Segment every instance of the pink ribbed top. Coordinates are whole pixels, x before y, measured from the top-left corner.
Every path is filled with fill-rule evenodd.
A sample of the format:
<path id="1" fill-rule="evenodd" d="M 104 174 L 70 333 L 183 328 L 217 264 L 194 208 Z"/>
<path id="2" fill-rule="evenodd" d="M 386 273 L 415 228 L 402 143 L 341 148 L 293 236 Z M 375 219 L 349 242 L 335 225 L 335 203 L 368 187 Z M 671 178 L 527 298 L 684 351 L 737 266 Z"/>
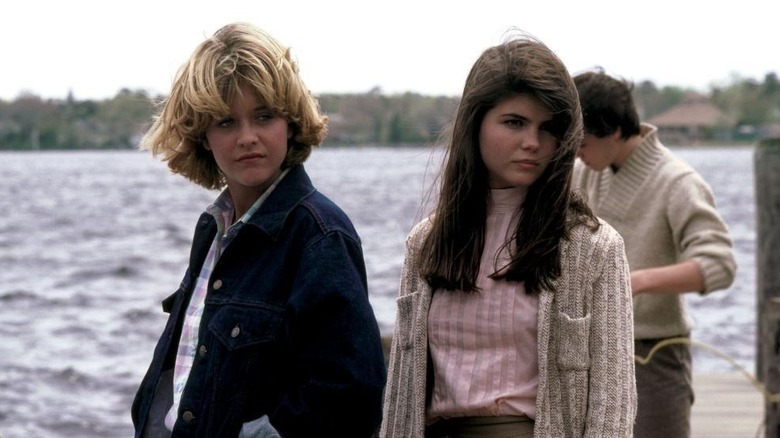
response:
<path id="1" fill-rule="evenodd" d="M 508 263 L 509 255 L 504 243 L 511 239 L 519 218 L 518 207 L 524 198 L 525 188 L 491 189 L 486 232 L 486 238 L 477 285 L 480 292 L 472 293 L 437 291 L 433 294 L 428 320 L 429 343 L 434 373 L 433 395 L 427 414 L 429 420 L 438 417 L 522 415 L 534 418 L 538 381 L 537 341 L 537 297 L 527 295 L 522 283 L 492 280 L 488 276 Z"/>

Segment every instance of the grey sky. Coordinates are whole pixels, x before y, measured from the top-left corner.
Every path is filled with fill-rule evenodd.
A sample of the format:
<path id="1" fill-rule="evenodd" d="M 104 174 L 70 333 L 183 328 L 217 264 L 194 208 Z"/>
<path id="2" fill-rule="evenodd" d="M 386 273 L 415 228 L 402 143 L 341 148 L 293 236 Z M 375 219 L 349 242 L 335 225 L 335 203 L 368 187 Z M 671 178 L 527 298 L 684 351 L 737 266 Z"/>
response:
<path id="1" fill-rule="evenodd" d="M 571 1 L 495 1 L 461 2 L 448 0 L 330 1 L 180 0 L 89 1 L 29 0 L 6 5 L 0 19 L 0 99 L 10 100 L 27 91 L 45 98 L 64 98 L 71 90 L 77 99 L 99 99 L 113 97 L 122 87 L 166 94 L 175 71 L 201 40 L 229 21 L 248 21 L 261 26 L 291 48 L 307 84 L 314 93 L 364 92 L 378 85 L 386 94 L 410 91 L 428 95 L 459 95 L 469 67 L 483 49 L 500 42 L 505 32 L 514 26 L 536 36 L 556 51 L 573 74 L 599 64 L 611 73 L 636 81 L 648 79 L 659 85 L 677 85 L 706 91 L 710 85 L 728 83 L 733 76 L 762 80 L 766 72 L 780 73 L 780 28 L 777 24 L 780 3 L 775 0 L 744 0 L 737 2 L 696 2 L 688 0 L 641 2 L 613 0 Z"/>

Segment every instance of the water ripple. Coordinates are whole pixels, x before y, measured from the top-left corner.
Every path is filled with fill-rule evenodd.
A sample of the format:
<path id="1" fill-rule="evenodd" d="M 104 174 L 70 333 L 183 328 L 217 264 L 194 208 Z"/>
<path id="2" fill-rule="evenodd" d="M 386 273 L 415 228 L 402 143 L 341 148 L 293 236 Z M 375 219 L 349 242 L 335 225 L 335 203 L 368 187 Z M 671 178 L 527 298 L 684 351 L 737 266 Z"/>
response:
<path id="1" fill-rule="evenodd" d="M 217 193 L 198 188 L 147 155 L 133 151 L 3 153 L 0 162 L 0 187 L 6 188 L 0 206 L 11 215 L 0 217 L 0 345 L 0 424 L 4 438 L 30 437 L 79 438 L 132 436 L 129 407 L 166 320 L 159 303 L 177 287 L 186 266 L 193 227 L 203 209 Z M 393 331 L 395 303 L 406 234 L 426 210 L 421 207 L 440 157 L 426 149 L 316 149 L 306 166 L 319 190 L 339 204 L 351 217 L 363 241 L 371 303 L 384 334 Z M 684 148 L 677 151 L 704 175 L 711 185 L 718 203 L 733 235 L 739 268 L 733 287 L 703 297 L 692 295 L 687 298 L 695 325 L 693 339 L 719 348 L 752 371 L 755 357 L 755 247 L 752 151 L 747 148 Z M 728 369 L 729 365 L 713 355 L 694 347 L 695 371 Z"/>

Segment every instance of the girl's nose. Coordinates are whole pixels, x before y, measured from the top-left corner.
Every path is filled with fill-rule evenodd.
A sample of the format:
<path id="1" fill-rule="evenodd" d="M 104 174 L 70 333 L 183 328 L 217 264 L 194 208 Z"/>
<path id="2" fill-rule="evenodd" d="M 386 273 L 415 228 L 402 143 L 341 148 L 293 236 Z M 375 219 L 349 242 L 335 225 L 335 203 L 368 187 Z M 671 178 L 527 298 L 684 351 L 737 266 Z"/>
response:
<path id="1" fill-rule="evenodd" d="M 257 143 L 257 136 L 253 129 L 251 124 L 243 123 L 240 128 L 238 140 L 238 144 L 241 146 L 248 146 L 253 145 Z"/>
<path id="2" fill-rule="evenodd" d="M 524 136 L 523 141 L 522 148 L 529 150 L 537 150 L 540 146 L 540 135 L 539 130 L 529 129 L 526 136 Z"/>

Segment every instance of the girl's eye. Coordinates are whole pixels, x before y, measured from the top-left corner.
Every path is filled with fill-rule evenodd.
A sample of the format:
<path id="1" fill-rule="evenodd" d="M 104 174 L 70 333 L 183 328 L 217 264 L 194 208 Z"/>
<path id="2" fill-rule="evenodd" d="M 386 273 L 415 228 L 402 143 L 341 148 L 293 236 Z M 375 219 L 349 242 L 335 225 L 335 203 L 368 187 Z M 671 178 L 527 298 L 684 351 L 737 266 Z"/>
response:
<path id="1" fill-rule="evenodd" d="M 261 112 L 256 115 L 257 120 L 266 121 L 271 119 L 274 117 L 272 113 L 268 112 Z"/>
<path id="2" fill-rule="evenodd" d="M 227 118 L 218 119 L 216 124 L 220 127 L 225 127 L 230 126 L 233 122 L 233 118 L 229 117 L 225 117 Z"/>

